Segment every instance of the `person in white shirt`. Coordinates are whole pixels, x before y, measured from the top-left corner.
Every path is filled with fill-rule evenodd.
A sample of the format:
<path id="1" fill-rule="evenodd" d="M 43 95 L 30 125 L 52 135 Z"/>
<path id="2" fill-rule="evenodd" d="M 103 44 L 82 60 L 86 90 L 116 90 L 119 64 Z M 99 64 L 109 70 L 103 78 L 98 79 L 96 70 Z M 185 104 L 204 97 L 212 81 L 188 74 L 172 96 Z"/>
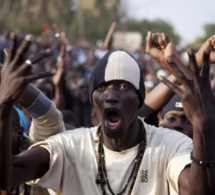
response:
<path id="1" fill-rule="evenodd" d="M 28 150 L 16 156 L 12 156 L 9 145 L 10 139 L 7 123 L 10 116 L 8 111 L 31 80 L 40 77 L 33 75 L 29 76 L 29 66 L 25 63 L 20 63 L 19 56 L 24 55 L 26 46 L 17 51 L 17 57 L 12 60 L 8 56 L 7 64 L 3 66 L 0 90 L 0 132 L 0 142 L 2 146 L 0 150 L 0 177 L 1 189 L 17 185 L 28 180 L 29 183 L 52 189 L 57 193 L 66 195 L 73 194 L 141 194 L 151 195 L 158 194 L 215 194 L 214 186 L 215 156 L 213 149 L 215 145 L 214 140 L 215 136 L 214 117 L 215 108 L 214 99 L 210 86 L 208 75 L 209 67 L 209 50 L 203 53 L 203 68 L 199 73 L 196 68 L 194 53 L 189 52 L 191 70 L 185 69 L 192 77 L 187 79 L 174 62 L 174 59 L 168 59 L 172 73 L 182 82 L 181 86 L 172 84 L 163 78 L 162 81 L 177 93 L 182 100 L 185 112 L 193 126 L 193 141 L 183 134 L 166 129 L 160 129 L 146 124 L 143 119 L 138 117 L 138 110 L 143 103 L 144 95 L 143 75 L 139 66 L 132 56 L 123 51 L 111 51 L 98 61 L 91 75 L 90 86 L 91 101 L 96 111 L 100 121 L 99 126 L 88 128 L 81 128 L 71 131 L 66 131 L 50 137 L 44 141 L 35 144 Z M 47 113 L 34 117 L 33 128 L 50 130 L 63 127 L 61 117 L 56 108 L 52 105 Z M 206 96 L 208 101 L 204 101 Z"/>

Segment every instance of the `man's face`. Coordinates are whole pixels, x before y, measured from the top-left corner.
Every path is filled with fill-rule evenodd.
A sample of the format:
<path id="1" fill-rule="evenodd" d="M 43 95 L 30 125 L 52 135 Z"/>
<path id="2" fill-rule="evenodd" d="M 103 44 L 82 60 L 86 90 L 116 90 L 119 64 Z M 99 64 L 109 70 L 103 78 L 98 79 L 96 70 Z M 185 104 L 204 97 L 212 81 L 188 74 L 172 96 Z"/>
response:
<path id="1" fill-rule="evenodd" d="M 164 115 L 162 120 L 159 126 L 167 128 L 176 130 L 182 133 L 183 133 L 191 138 L 192 138 L 193 135 L 192 130 L 192 126 L 190 122 L 188 120 L 185 114 L 184 115 L 184 111 L 180 111 L 172 110 L 173 111 L 169 111 Z"/>
<path id="2" fill-rule="evenodd" d="M 101 126 L 107 137 L 116 139 L 122 136 L 127 136 L 128 131 L 132 132 L 131 125 L 136 122 L 138 112 L 139 100 L 138 96 L 135 90 L 134 86 L 125 81 L 119 80 L 117 81 L 111 81 L 100 85 L 94 90 L 93 95 L 93 104 L 96 112 L 101 122 Z"/>

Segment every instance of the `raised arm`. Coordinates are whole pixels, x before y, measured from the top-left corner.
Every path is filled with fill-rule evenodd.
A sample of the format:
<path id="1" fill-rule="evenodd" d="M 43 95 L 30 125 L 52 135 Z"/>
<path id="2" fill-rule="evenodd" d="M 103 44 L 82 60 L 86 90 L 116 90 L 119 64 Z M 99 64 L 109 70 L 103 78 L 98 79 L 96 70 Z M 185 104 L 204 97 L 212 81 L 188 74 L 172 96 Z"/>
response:
<path id="1" fill-rule="evenodd" d="M 170 58 L 174 59 L 178 64 L 180 60 L 180 57 L 174 46 L 172 39 L 167 35 L 164 33 L 159 33 L 153 34 L 155 33 L 148 32 L 148 34 L 146 38 L 146 52 L 154 59 L 161 64 L 164 68 L 168 70 L 168 66 L 169 66 L 165 59 Z M 160 83 L 149 93 L 146 96 L 144 103 L 148 106 L 154 110 L 158 111 L 159 110 L 169 101 L 174 94 L 174 92 L 167 87 L 167 86 L 162 83 Z M 210 63 L 215 63 L 215 51 L 213 51 L 213 48 L 215 44 L 215 35 L 214 35 L 209 38 L 206 41 L 201 47 L 196 54 L 196 60 L 199 67 L 203 66 L 202 65 L 202 56 L 204 52 L 204 50 L 209 49 L 211 48 L 210 59 Z M 177 79 L 171 73 L 170 75 L 167 79 L 171 81 L 173 83 L 177 84 Z M 182 62 L 179 63 L 182 64 Z"/>
<path id="2" fill-rule="evenodd" d="M 176 51 L 173 43 L 170 37 L 164 33 L 159 33 L 153 34 L 155 33 L 148 32 L 146 39 L 146 53 L 147 53 L 154 59 L 159 63 L 166 69 L 168 70 L 168 65 L 165 59 L 166 58 L 170 57 L 175 58 L 179 56 L 178 52 Z M 162 83 L 160 83 L 146 95 L 144 102 L 146 105 L 154 110 L 158 111 L 171 99 L 174 94 L 174 92 L 167 87 L 167 86 Z M 171 82 L 176 83 L 178 83 L 177 82 L 176 78 L 172 75 L 171 74 L 168 78 Z"/>
<path id="3" fill-rule="evenodd" d="M 196 60 L 199 67 L 202 67 L 203 64 L 202 57 L 203 54 L 206 49 L 211 48 L 210 59 L 210 63 L 212 63 L 210 64 L 215 63 L 215 51 L 213 50 L 215 43 L 215 35 L 213 35 L 210 37 L 205 41 L 197 52 L 196 55 Z"/>
<path id="4" fill-rule="evenodd" d="M 53 81 L 55 88 L 55 95 L 54 100 L 55 104 L 58 109 L 65 109 L 66 105 L 65 95 L 63 89 L 64 81 L 63 81 L 65 74 L 64 70 L 65 66 L 64 57 L 65 57 L 66 49 L 66 40 L 65 35 L 63 32 L 59 33 L 58 31 L 59 37 L 59 45 L 60 49 L 59 53 L 57 57 L 57 64 L 56 62 L 57 67 L 57 71 L 55 75 L 53 77 Z"/>
<path id="5" fill-rule="evenodd" d="M 24 108 L 28 107 L 34 102 L 37 97 L 39 93 L 39 90 L 31 84 L 29 84 L 31 83 L 27 84 L 24 90 L 20 95 L 18 99 L 18 101 Z M 8 54 L 6 49 L 5 52 L 6 52 L 5 55 L 11 55 L 7 57 L 13 59 L 15 56 L 18 42 L 18 38 L 17 38 L 16 34 L 12 33 L 10 37 L 11 44 L 10 45 L 10 51 Z M 41 51 L 38 55 L 31 57 L 33 58 L 28 59 L 27 62 L 30 66 L 38 62 L 45 57 L 49 56 L 51 53 L 50 49 L 49 49 Z"/>
<path id="6" fill-rule="evenodd" d="M 191 123 L 193 127 L 193 152 L 191 155 L 192 162 L 191 166 L 186 168 L 180 175 L 179 180 L 179 186 L 180 194 L 201 195 L 215 194 L 215 154 L 214 150 L 215 146 L 215 103 L 214 96 L 211 89 L 209 76 L 210 64 L 209 59 L 210 53 L 212 48 L 209 48 L 202 53 L 202 67 L 199 69 L 193 49 L 188 51 L 189 59 L 189 68 L 185 67 L 184 71 L 192 71 L 192 79 L 186 77 L 185 72 L 184 73 L 170 57 L 167 61 L 171 64 L 169 64 L 169 68 L 171 72 L 178 80 L 181 84 L 181 86 L 175 84 L 168 81 L 167 79 L 163 78 L 160 80 L 164 83 L 178 95 L 182 101 L 183 105 L 184 111 L 188 119 Z"/>
<path id="7" fill-rule="evenodd" d="M 33 80 L 53 75 L 53 73 L 47 72 L 44 73 L 32 74 L 31 69 L 32 68 L 31 64 L 26 61 L 26 55 L 31 43 L 32 39 L 32 35 L 27 35 L 19 48 L 17 45 L 12 43 L 12 47 L 9 51 L 5 51 L 5 60 L 4 65 L 1 71 L 0 99 L 0 163 L 0 184 L 2 189 L 10 188 L 19 184 L 26 181 L 40 177 L 45 174 L 48 169 L 49 165 L 49 153 L 44 149 L 39 147 L 31 150 L 26 151 L 17 156 L 13 156 L 11 150 L 10 120 L 10 112 L 13 105 L 15 103 L 26 88 L 28 84 Z M 11 36 L 14 38 L 15 34 Z"/>
<path id="8" fill-rule="evenodd" d="M 53 102 L 46 97 L 42 92 L 33 85 L 31 83 L 27 83 L 21 94 L 19 96 L 17 100 L 17 101 L 25 110 L 28 114 L 32 116 L 33 120 L 32 120 L 29 132 L 29 137 L 31 141 L 32 142 L 36 142 L 41 141 L 51 136 L 64 130 L 65 129 L 61 112 L 57 110 Z M 42 51 L 38 54 L 34 56 L 27 60 L 27 64 L 31 67 L 45 57 L 51 54 L 50 48 Z M 11 57 L 13 60 L 14 53 L 16 50 L 18 40 L 15 34 L 14 33 L 11 37 L 11 46 L 10 50 L 11 52 L 7 54 L 13 56 Z M 54 116 L 56 120 L 52 120 L 53 118 Z M 48 117 L 49 118 L 45 117 L 49 113 Z M 43 122 L 46 121 L 46 123 Z"/>

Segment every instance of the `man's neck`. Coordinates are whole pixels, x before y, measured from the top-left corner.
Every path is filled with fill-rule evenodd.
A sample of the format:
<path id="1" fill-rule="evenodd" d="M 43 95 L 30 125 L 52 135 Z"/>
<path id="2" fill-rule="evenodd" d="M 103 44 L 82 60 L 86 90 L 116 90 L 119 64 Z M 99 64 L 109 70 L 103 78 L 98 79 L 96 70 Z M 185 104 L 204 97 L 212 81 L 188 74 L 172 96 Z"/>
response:
<path id="1" fill-rule="evenodd" d="M 126 135 L 124 135 L 118 138 L 111 138 L 106 136 L 104 132 L 103 134 L 103 142 L 106 148 L 110 149 L 111 150 L 120 152 L 126 150 L 135 146 L 140 143 L 140 131 L 141 131 L 139 126 L 138 122 L 134 124 L 133 127 L 130 127 L 129 130 L 125 131 L 126 133 Z"/>

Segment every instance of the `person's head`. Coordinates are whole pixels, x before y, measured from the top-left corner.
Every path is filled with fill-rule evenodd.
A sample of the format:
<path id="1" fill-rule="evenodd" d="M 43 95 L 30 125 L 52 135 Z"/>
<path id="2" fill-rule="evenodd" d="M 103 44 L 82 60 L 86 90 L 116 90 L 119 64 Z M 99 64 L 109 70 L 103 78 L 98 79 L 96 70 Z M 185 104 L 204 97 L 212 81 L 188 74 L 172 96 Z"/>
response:
<path id="1" fill-rule="evenodd" d="M 145 94 L 144 84 L 141 70 L 138 64 L 134 58 L 126 52 L 122 51 L 113 51 L 108 53 L 98 61 L 91 75 L 90 80 L 89 86 L 91 103 L 92 103 L 94 107 L 98 117 L 101 123 L 101 126 L 107 137 L 116 139 L 125 134 L 125 131 L 132 131 L 135 123 L 137 126 L 137 120 L 138 110 L 142 105 L 144 100 Z"/>
<path id="2" fill-rule="evenodd" d="M 186 135 L 192 138 L 193 135 L 192 130 L 192 126 L 185 114 L 183 108 L 183 106 L 180 99 L 177 95 L 174 95 L 173 97 L 162 110 L 161 112 L 162 118 L 159 124 L 159 126 L 175 130 L 185 134 Z"/>

